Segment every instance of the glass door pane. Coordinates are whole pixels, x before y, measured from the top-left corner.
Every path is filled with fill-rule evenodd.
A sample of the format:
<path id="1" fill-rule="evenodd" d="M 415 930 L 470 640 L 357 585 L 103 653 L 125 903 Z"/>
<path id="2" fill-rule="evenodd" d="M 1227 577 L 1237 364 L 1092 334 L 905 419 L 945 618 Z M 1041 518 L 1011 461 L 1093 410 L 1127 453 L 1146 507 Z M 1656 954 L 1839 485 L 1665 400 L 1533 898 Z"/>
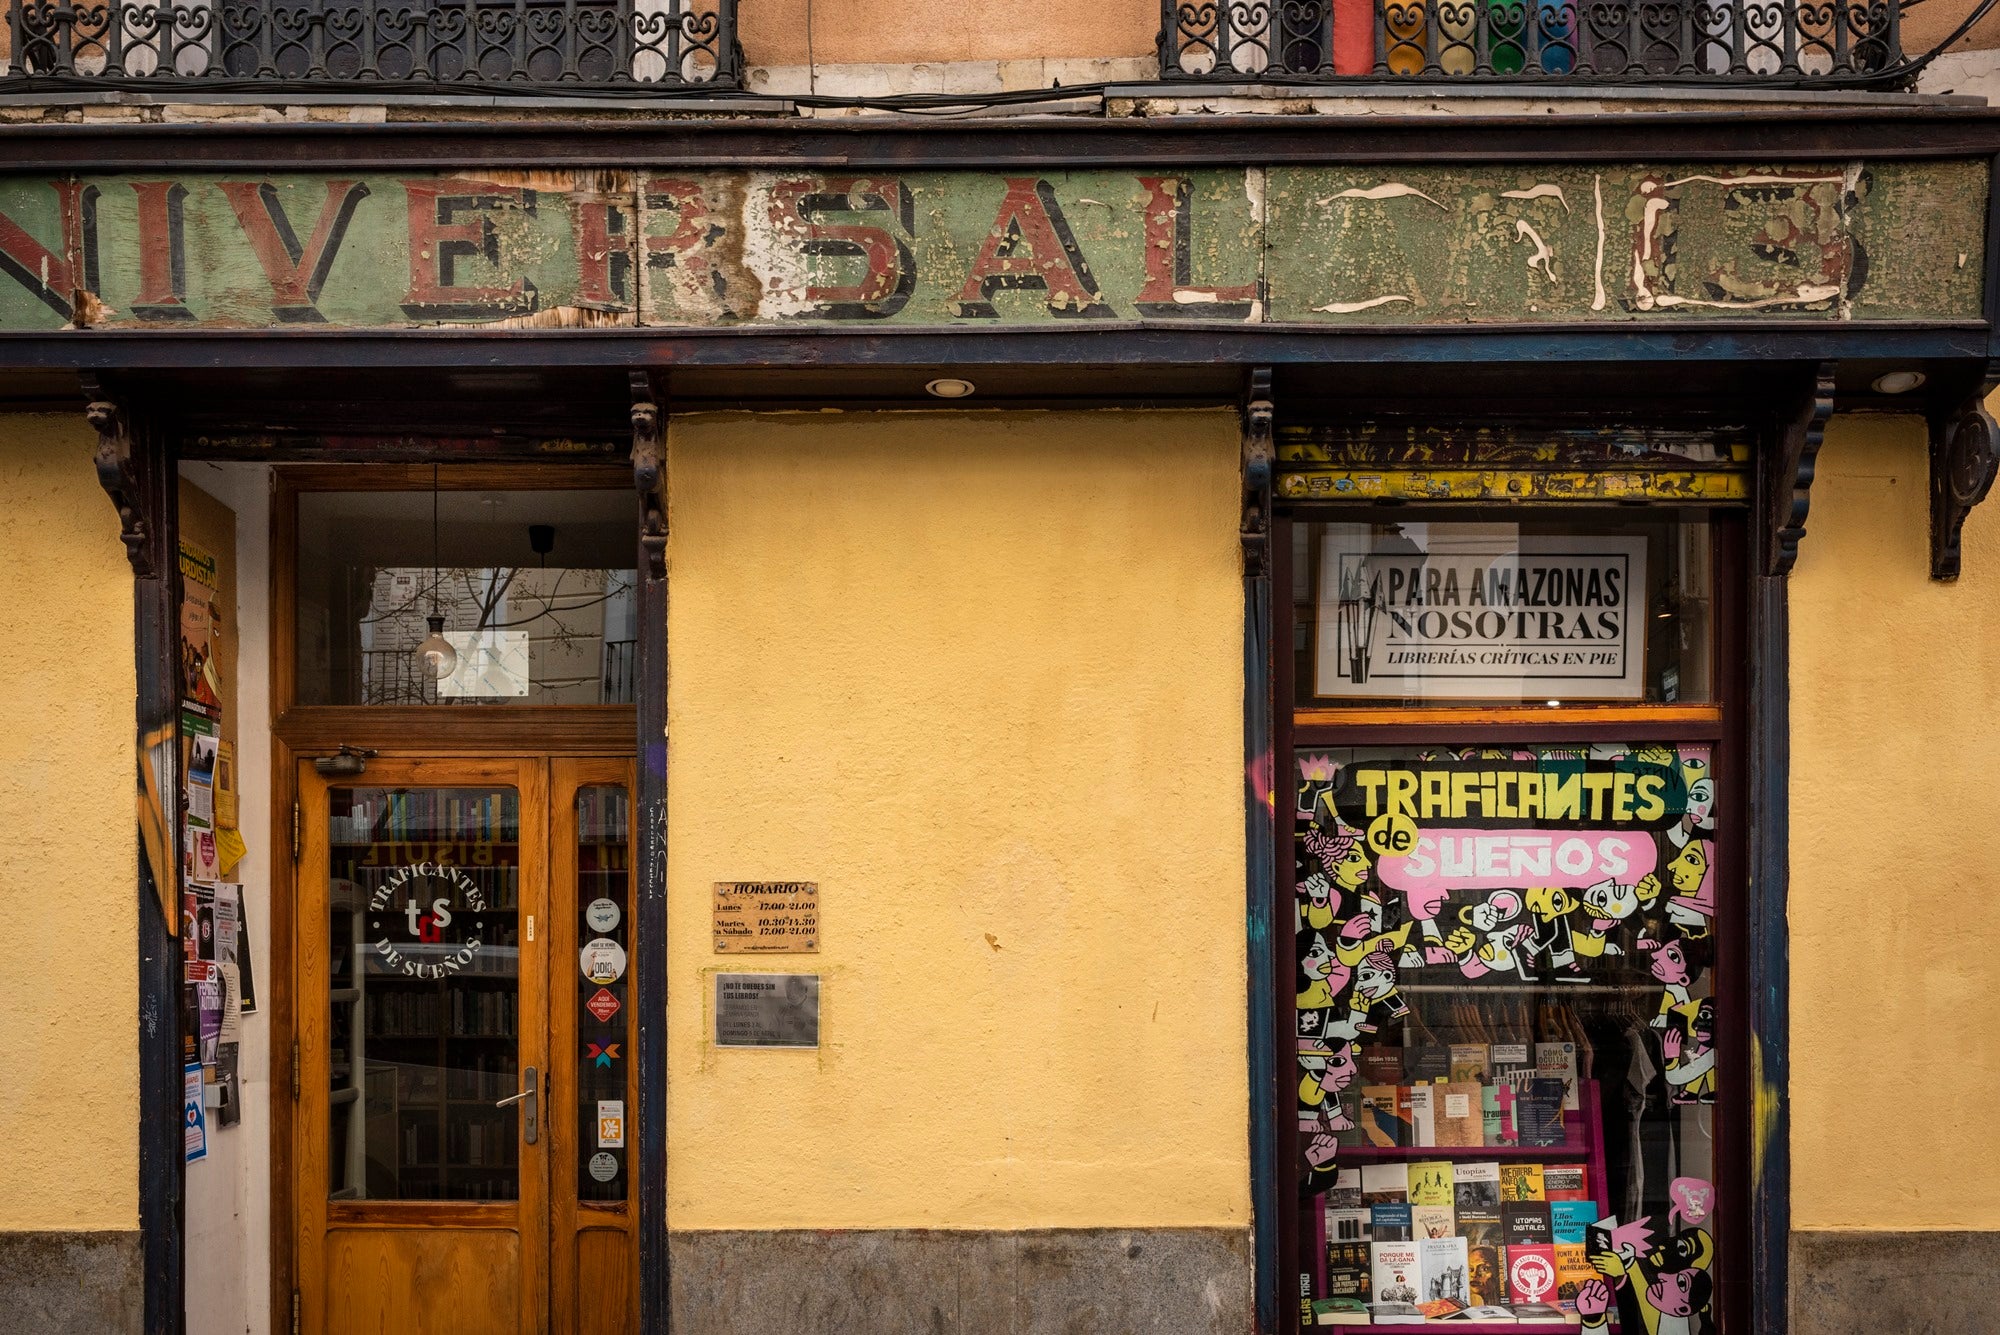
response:
<path id="1" fill-rule="evenodd" d="M 615 1203 L 627 1199 L 631 1106 L 628 1097 L 628 1074 L 632 1057 L 627 999 L 632 932 L 627 794 L 623 785 L 593 785 L 578 789 L 575 798 L 577 840 L 576 939 L 581 943 L 577 980 L 578 1074 L 576 1083 L 578 1128 L 578 1200 Z"/>
<path id="2" fill-rule="evenodd" d="M 332 1200 L 514 1201 L 520 1197 L 521 1105 L 495 1106 L 520 1088 L 520 796 L 512 786 L 467 787 L 336 787 L 329 790 L 329 935 L 330 1069 L 327 1195 Z"/>

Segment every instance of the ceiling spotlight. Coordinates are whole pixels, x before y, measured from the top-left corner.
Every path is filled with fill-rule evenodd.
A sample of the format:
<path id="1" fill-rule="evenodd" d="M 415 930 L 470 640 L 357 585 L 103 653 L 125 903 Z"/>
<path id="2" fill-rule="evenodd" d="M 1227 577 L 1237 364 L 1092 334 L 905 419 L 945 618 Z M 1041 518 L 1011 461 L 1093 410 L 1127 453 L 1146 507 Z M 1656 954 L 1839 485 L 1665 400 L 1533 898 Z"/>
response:
<path id="1" fill-rule="evenodd" d="M 971 396 L 975 391 L 975 385 L 968 380 L 957 378 L 938 378 L 927 382 L 925 389 L 933 396 L 946 399 L 958 399 Z"/>
<path id="2" fill-rule="evenodd" d="M 1871 384 L 1875 391 L 1885 394 L 1902 394 L 1920 387 L 1926 382 L 1927 376 L 1921 372 L 1906 370 L 1899 370 L 1886 373 L 1878 377 Z"/>

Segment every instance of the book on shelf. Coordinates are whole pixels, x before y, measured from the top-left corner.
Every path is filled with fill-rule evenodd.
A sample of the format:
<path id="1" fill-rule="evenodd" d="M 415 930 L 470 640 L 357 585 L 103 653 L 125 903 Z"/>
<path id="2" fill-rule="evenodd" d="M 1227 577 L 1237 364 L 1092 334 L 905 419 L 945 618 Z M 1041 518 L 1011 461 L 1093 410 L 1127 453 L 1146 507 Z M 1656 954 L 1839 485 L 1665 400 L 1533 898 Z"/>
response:
<path id="1" fill-rule="evenodd" d="M 1483 1043 L 1454 1043 L 1449 1046 L 1450 1059 L 1449 1083 L 1480 1085 L 1486 1083 L 1488 1076 L 1489 1047 Z"/>
<path id="2" fill-rule="evenodd" d="M 1578 1082 L 1578 1046 L 1572 1042 L 1544 1042 L 1535 1044 L 1536 1067 L 1544 1075 L 1559 1079 L 1563 1082 L 1562 1109 L 1574 1112 L 1580 1109 Z"/>
<path id="3" fill-rule="evenodd" d="M 1327 1210 L 1323 1217 L 1328 1243 L 1357 1242 L 1364 1243 L 1371 1240 L 1372 1209 L 1367 1207 L 1349 1209 Z"/>
<path id="4" fill-rule="evenodd" d="M 1482 1141 L 1485 1146 L 1494 1147 L 1511 1146 L 1517 1144 L 1517 1135 L 1513 1120 L 1514 1115 L 1512 1086 L 1502 1083 L 1483 1086 L 1481 1090 Z"/>
<path id="5" fill-rule="evenodd" d="M 1497 1084 L 1517 1085 L 1521 1081 L 1532 1077 L 1536 1072 L 1536 1065 L 1529 1045 L 1521 1043 L 1492 1044 L 1489 1057 L 1492 1083 Z"/>
<path id="6" fill-rule="evenodd" d="M 1564 1243 L 1583 1244 L 1586 1239 L 1586 1229 L 1598 1218 L 1599 1210 L 1595 1201 L 1553 1200 L 1548 1202 L 1553 1241 L 1559 1244 Z"/>
<path id="7" fill-rule="evenodd" d="M 1417 1242 L 1422 1284 L 1419 1304 L 1449 1299 L 1457 1310 L 1471 1304 L 1468 1277 L 1468 1250 L 1464 1239 L 1457 1237 L 1420 1237 Z M 1435 1317 L 1443 1314 L 1427 1312 L 1427 1316 Z"/>
<path id="8" fill-rule="evenodd" d="M 1505 1239 L 1500 1205 L 1496 1204 L 1490 1207 L 1478 1206 L 1455 1207 L 1454 1211 L 1456 1232 L 1467 1240 L 1469 1245 L 1493 1247 L 1504 1245 Z"/>
<path id="9" fill-rule="evenodd" d="M 1593 1199 L 1589 1190 L 1588 1170 L 1584 1164 L 1551 1164 L 1544 1167 L 1545 1198 L 1550 1201 L 1588 1201 Z"/>
<path id="10" fill-rule="evenodd" d="M 1334 1182 L 1324 1195 L 1323 1206 L 1328 1212 L 1360 1208 L 1364 1203 L 1361 1169 L 1355 1167 L 1337 1169 Z"/>
<path id="11" fill-rule="evenodd" d="M 1407 1105 L 1410 1139 L 1407 1143 L 1414 1147 L 1436 1147 L 1434 1084 L 1420 1083 L 1398 1088 L 1399 1112 Z"/>
<path id="12" fill-rule="evenodd" d="M 1415 1241 L 1377 1241 L 1370 1244 L 1372 1282 L 1376 1309 L 1389 1305 L 1412 1305 L 1421 1298 L 1422 1290 L 1421 1251 Z"/>
<path id="13" fill-rule="evenodd" d="M 1370 1206 L 1370 1244 L 1390 1242 L 1411 1243 L 1413 1239 L 1412 1207 L 1406 1202 L 1395 1203 L 1387 1202 Z"/>
<path id="14" fill-rule="evenodd" d="M 1465 1304 L 1454 1298 L 1437 1298 L 1419 1302 L 1416 1306 L 1427 1322 L 1444 1320 L 1465 1309 Z"/>
<path id="15" fill-rule="evenodd" d="M 1505 1253 L 1507 1283 L 1510 1305 L 1550 1303 L 1557 1293 L 1557 1276 L 1553 1246 L 1549 1244 L 1509 1244 Z M 1561 1318 L 1560 1309 L 1554 1309 Z"/>
<path id="16" fill-rule="evenodd" d="M 1554 1258 L 1557 1274 L 1557 1305 L 1567 1315 L 1575 1312 L 1577 1295 L 1582 1286 L 1599 1276 L 1590 1262 L 1588 1247 L 1581 1242 L 1567 1243 L 1558 1241 L 1554 1247 Z"/>
<path id="17" fill-rule="evenodd" d="M 1419 1240 L 1427 1239 L 1448 1238 L 1456 1235 L 1454 1208 L 1450 1205 L 1421 1205 L 1411 1204 L 1412 1235 Z"/>
<path id="18" fill-rule="evenodd" d="M 1549 1203 L 1540 1201 L 1509 1202 L 1502 1203 L 1501 1212 L 1505 1244 L 1510 1248 L 1524 1244 L 1547 1245 L 1554 1243 Z"/>
<path id="19" fill-rule="evenodd" d="M 1469 1301 L 1475 1306 L 1490 1306 L 1502 1304 L 1506 1299 L 1504 1260 L 1504 1248 L 1498 1244 L 1476 1244 L 1468 1242 L 1468 1285 Z"/>
<path id="20" fill-rule="evenodd" d="M 1454 1081 L 1433 1087 L 1436 1144 L 1442 1147 L 1482 1147 L 1485 1143 L 1483 1087 L 1476 1083 Z"/>
<path id="21" fill-rule="evenodd" d="M 1510 1201 L 1541 1201 L 1546 1199 L 1543 1164 L 1535 1163 L 1501 1163 L 1499 1167 L 1500 1200 L 1504 1203 Z"/>
<path id="22" fill-rule="evenodd" d="M 1495 1161 L 1469 1161 L 1454 1164 L 1454 1203 L 1461 1211 L 1468 1208 L 1497 1211 L 1500 1203 L 1500 1165 Z"/>
<path id="23" fill-rule="evenodd" d="M 1560 1308 L 1550 1304 L 1538 1302 L 1516 1302 L 1511 1306 L 1516 1324 L 1569 1324 L 1569 1318 Z"/>
<path id="24" fill-rule="evenodd" d="M 1394 1086 L 1404 1083 L 1403 1064 L 1403 1049 L 1399 1046 L 1383 1044 L 1361 1044 L 1360 1049 L 1359 1072 L 1361 1085 Z"/>
<path id="25" fill-rule="evenodd" d="M 1449 1205 L 1455 1202 L 1454 1166 L 1450 1161 L 1435 1160 L 1410 1162 L 1406 1167 L 1407 1198 L 1412 1205 Z"/>
<path id="26" fill-rule="evenodd" d="M 1403 1078 L 1399 1083 L 1419 1084 L 1450 1079 L 1452 1055 L 1449 1046 L 1430 1044 L 1403 1048 L 1404 1063 Z"/>
<path id="27" fill-rule="evenodd" d="M 1380 1147 L 1395 1147 L 1410 1144 L 1407 1118 L 1399 1114 L 1399 1085 L 1363 1085 L 1361 1092 L 1361 1125 L 1368 1144 Z"/>
<path id="28" fill-rule="evenodd" d="M 1525 1082 L 1516 1095 L 1516 1103 L 1519 1143 L 1525 1147 L 1560 1147 L 1568 1142 L 1563 1108 L 1564 1086 L 1560 1079 L 1538 1077 Z"/>
<path id="29" fill-rule="evenodd" d="M 1475 1303 L 1447 1319 L 1456 1327 L 1491 1325 L 1512 1325 L 1516 1321 L 1512 1308 L 1493 1302 Z"/>
<path id="30" fill-rule="evenodd" d="M 1423 1313 L 1412 1303 L 1378 1301 L 1370 1306 L 1371 1325 L 1421 1325 L 1426 1321 Z"/>
<path id="31" fill-rule="evenodd" d="M 1325 1296 L 1365 1305 L 1372 1300 L 1372 1261 L 1369 1241 L 1329 1242 L 1327 1253 L 1328 1263 Z"/>
<path id="32" fill-rule="evenodd" d="M 1344 1296 L 1330 1296 L 1312 1303 L 1314 1325 L 1323 1326 L 1352 1325 L 1365 1325 L 1370 1323 L 1370 1314 L 1366 1301 Z"/>
<path id="33" fill-rule="evenodd" d="M 1360 1169 L 1361 1205 L 1368 1206 L 1384 1203 L 1402 1203 L 1408 1201 L 1408 1174 L 1403 1163 L 1364 1163 Z"/>

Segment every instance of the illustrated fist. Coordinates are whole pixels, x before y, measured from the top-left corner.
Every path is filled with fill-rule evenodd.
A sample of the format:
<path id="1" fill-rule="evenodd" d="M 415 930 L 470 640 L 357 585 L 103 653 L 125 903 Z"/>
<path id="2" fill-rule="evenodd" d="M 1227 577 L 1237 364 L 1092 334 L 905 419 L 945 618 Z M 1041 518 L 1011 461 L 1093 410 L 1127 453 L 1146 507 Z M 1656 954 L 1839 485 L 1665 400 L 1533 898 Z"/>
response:
<path id="1" fill-rule="evenodd" d="M 1611 1291 L 1602 1279 L 1592 1279 L 1578 1289 L 1575 1301 L 1578 1314 L 1586 1319 L 1603 1316 L 1611 1305 Z"/>
<path id="2" fill-rule="evenodd" d="M 1445 938 L 1445 948 L 1455 955 L 1462 955 L 1471 950 L 1476 939 L 1473 930 L 1467 927 L 1459 927 Z"/>
<path id="3" fill-rule="evenodd" d="M 1660 893 L 1661 885 L 1657 875 L 1649 872 L 1638 881 L 1634 888 L 1641 904 L 1650 905 L 1656 901 Z"/>
<path id="4" fill-rule="evenodd" d="M 1308 1166 L 1316 1170 L 1328 1167 L 1335 1161 L 1339 1143 L 1335 1136 L 1324 1133 L 1315 1135 L 1304 1151 Z"/>

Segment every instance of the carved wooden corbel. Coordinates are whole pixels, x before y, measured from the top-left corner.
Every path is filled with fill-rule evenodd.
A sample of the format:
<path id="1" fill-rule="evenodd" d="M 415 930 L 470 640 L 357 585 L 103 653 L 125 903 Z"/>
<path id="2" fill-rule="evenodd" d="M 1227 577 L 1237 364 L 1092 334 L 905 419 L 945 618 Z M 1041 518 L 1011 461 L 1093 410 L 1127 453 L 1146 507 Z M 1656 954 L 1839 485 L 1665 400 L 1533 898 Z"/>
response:
<path id="1" fill-rule="evenodd" d="M 136 578 L 149 580 L 157 574 L 150 550 L 138 461 L 135 456 L 132 427 L 127 411 L 106 392 L 105 388 L 95 377 L 85 376 L 82 388 L 89 399 L 84 415 L 99 435 L 94 459 L 98 480 L 116 509 L 120 525 L 120 535 Z"/>
<path id="2" fill-rule="evenodd" d="M 1967 515 L 1988 495 L 2000 465 L 2000 436 L 1985 401 L 2000 383 L 2000 360 L 1989 361 L 1984 374 L 1962 401 L 1929 415 L 1931 518 L 1931 577 L 1941 581 L 1955 580 L 1960 574 L 1962 528 Z"/>
<path id="3" fill-rule="evenodd" d="M 1242 465 L 1242 497 L 1243 515 L 1240 534 L 1245 574 L 1249 579 L 1268 576 L 1275 449 L 1273 433 L 1274 410 L 1272 388 L 1273 373 L 1270 367 L 1252 368 L 1245 405 Z"/>
<path id="4" fill-rule="evenodd" d="M 1826 424 L 1833 413 L 1837 362 L 1822 362 L 1817 366 L 1812 384 L 1785 425 L 1777 448 L 1772 454 L 1765 485 L 1767 546 L 1766 573 L 1773 576 L 1788 576 L 1797 561 L 1798 545 L 1805 532 L 1817 455 L 1822 445 Z"/>
<path id="5" fill-rule="evenodd" d="M 664 578 L 667 529 L 664 488 L 665 466 L 663 436 L 664 394 L 658 392 L 652 373 L 645 371 L 630 372 L 633 476 L 641 504 L 640 543 L 646 555 L 646 577 L 655 580 Z"/>

